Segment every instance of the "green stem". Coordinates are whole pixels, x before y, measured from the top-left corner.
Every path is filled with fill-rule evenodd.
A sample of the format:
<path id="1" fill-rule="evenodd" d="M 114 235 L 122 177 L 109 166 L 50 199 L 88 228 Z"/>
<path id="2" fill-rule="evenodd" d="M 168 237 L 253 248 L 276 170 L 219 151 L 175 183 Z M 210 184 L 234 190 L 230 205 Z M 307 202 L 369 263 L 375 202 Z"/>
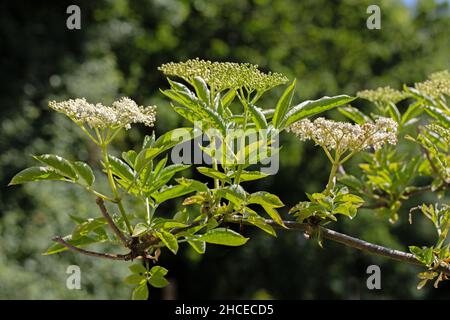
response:
<path id="1" fill-rule="evenodd" d="M 218 171 L 218 165 L 215 152 L 214 150 L 214 153 L 212 159 L 212 166 L 214 170 Z M 220 186 L 219 183 L 220 183 L 219 179 L 215 178 L 214 179 L 214 186 L 217 190 Z M 214 149 L 215 150 L 215 137 L 214 135 L 211 140 L 211 144 Z"/>
<path id="2" fill-rule="evenodd" d="M 248 120 L 248 104 L 250 103 L 248 99 L 246 100 L 245 101 L 244 94 L 241 87 L 240 90 L 240 95 L 238 95 L 239 98 L 243 106 L 244 110 L 244 121 L 243 126 L 244 136 Z M 240 182 L 240 178 L 243 168 L 243 164 L 238 164 L 238 167 L 237 172 L 234 179 L 234 184 L 239 184 Z"/>
<path id="3" fill-rule="evenodd" d="M 99 145 L 99 141 L 92 136 L 90 132 L 89 132 L 87 128 L 84 127 L 84 124 L 80 123 L 77 122 L 79 126 L 84 133 L 97 145 Z M 73 120 L 74 121 L 76 122 L 77 121 Z"/>
<path id="4" fill-rule="evenodd" d="M 98 192 L 90 187 L 86 187 L 86 189 L 89 193 L 90 192 L 96 196 L 106 201 L 107 201 L 111 202 L 116 203 L 117 200 L 109 197 Z"/>
<path id="5" fill-rule="evenodd" d="M 119 194 L 113 177 L 110 165 L 109 160 L 107 149 L 107 144 L 103 143 L 102 142 L 101 146 L 104 163 L 108 178 L 108 180 L 118 207 L 122 217 L 123 218 L 128 230 L 131 235 L 132 233 L 132 229 L 129 221 L 127 217 L 125 209 L 119 196 Z"/>
<path id="6" fill-rule="evenodd" d="M 111 134 L 107 139 L 106 144 L 109 144 L 118 134 L 121 130 L 121 128 L 117 128 L 119 129 L 115 129 L 117 130 Z"/>
<path id="7" fill-rule="evenodd" d="M 340 167 L 339 157 L 338 157 L 332 162 L 332 166 L 329 177 L 328 182 L 324 191 L 324 194 L 328 196 L 335 186 L 335 179 L 339 165 Z"/>
<path id="8" fill-rule="evenodd" d="M 331 191 L 334 187 L 335 185 L 335 181 L 337 170 L 339 167 L 339 162 L 337 162 L 335 161 L 331 167 L 330 176 L 329 176 L 327 185 L 324 192 L 322 192 L 326 195 L 329 195 Z"/>

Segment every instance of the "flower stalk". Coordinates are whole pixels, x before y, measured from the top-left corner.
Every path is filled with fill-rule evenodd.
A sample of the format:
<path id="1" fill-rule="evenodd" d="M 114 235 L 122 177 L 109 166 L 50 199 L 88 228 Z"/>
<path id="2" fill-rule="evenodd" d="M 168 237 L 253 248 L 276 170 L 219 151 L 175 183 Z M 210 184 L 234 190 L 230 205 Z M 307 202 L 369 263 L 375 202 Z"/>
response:
<path id="1" fill-rule="evenodd" d="M 107 144 L 102 142 L 101 147 L 102 152 L 102 156 L 104 163 L 105 168 L 107 175 L 109 184 L 113 193 L 114 199 L 119 209 L 121 215 L 125 223 L 130 234 L 132 234 L 132 230 L 131 225 L 129 221 L 124 207 L 115 183 L 110 166 L 109 158 L 107 150 Z M 98 139 L 101 139 L 100 135 Z"/>

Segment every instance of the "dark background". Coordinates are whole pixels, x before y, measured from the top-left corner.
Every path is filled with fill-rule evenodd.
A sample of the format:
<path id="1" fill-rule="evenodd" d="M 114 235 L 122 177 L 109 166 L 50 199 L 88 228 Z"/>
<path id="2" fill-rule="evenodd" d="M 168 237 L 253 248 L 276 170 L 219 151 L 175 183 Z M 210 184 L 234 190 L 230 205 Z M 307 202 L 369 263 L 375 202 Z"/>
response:
<path id="1" fill-rule="evenodd" d="M 47 100 L 86 97 L 89 101 L 109 103 L 119 96 L 130 96 L 140 104 L 158 104 L 156 132 L 161 133 L 181 125 L 181 121 L 157 89 L 166 87 L 165 79 L 157 69 L 160 64 L 196 57 L 220 61 L 249 62 L 299 80 L 294 102 L 337 94 L 355 95 L 358 90 L 387 85 L 396 88 L 422 80 L 431 72 L 450 68 L 450 10 L 448 1 L 395 1 L 349 0 L 279 1 L 257 0 L 250 1 L 112 0 L 108 1 L 2 1 L 0 5 L 0 299 L 75 299 L 130 298 L 130 288 L 121 282 L 127 273 L 127 263 L 98 260 L 69 253 L 42 257 L 54 234 L 69 234 L 73 227 L 69 213 L 91 218 L 99 215 L 92 197 L 68 185 L 50 182 L 11 187 L 6 186 L 15 173 L 32 163 L 31 154 L 55 153 L 88 162 L 98 170 L 97 151 L 85 142 L 77 128 L 62 116 L 48 111 Z M 361 299 L 450 298 L 449 284 L 443 282 L 440 288 L 416 290 L 418 268 L 371 256 L 326 241 L 323 250 L 313 241 L 306 241 L 301 234 L 280 232 L 276 239 L 246 228 L 244 233 L 252 238 L 245 247 L 235 248 L 209 246 L 206 255 L 200 257 L 185 246 L 176 257 L 166 253 L 162 258 L 173 284 L 171 292 L 153 289 L 150 294 L 154 298 L 168 297 L 189 298 Z M 328 165 L 318 149 L 284 135 L 280 172 L 275 176 L 250 185 L 251 190 L 264 189 L 279 195 L 289 208 L 304 198 L 304 193 L 320 190 L 326 181 Z M 370 241 L 403 250 L 410 244 L 428 244 L 434 241 L 433 228 L 421 219 L 409 226 L 405 208 L 398 222 L 392 226 L 387 219 L 363 211 L 353 222 L 342 219 L 333 228 Z M 139 146 L 148 129 L 137 127 L 118 137 L 117 151 Z M 366 287 L 366 267 L 372 264 L 380 265 L 382 272 L 382 291 L 369 291 Z M 80 265 L 82 272 L 82 289 L 71 291 L 66 288 L 66 267 L 71 264 Z M 79 4 L 82 17 L 81 30 L 68 30 L 66 9 L 69 4 Z M 367 8 L 372 3 L 381 7 L 381 30 L 366 29 Z M 281 87 L 264 100 L 264 107 L 272 107 Z M 359 100 L 354 105 L 369 110 L 370 106 Z M 171 215 L 177 204 L 167 207 L 167 215 Z M 288 219 L 287 210 L 281 213 Z"/>

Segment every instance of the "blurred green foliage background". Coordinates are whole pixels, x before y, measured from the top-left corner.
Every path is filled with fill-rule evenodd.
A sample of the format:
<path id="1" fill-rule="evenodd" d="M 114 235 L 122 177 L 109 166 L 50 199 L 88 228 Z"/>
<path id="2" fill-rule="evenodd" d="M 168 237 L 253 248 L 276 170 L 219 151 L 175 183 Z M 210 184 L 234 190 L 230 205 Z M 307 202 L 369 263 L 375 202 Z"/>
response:
<path id="1" fill-rule="evenodd" d="M 8 182 L 15 173 L 32 163 L 31 154 L 58 153 L 68 158 L 86 161 L 99 170 L 97 150 L 85 142 L 77 128 L 62 116 L 48 111 L 47 100 L 85 97 L 93 102 L 111 103 L 118 96 L 131 96 L 139 104 L 158 104 L 157 134 L 181 125 L 181 121 L 157 89 L 166 86 L 165 78 L 156 69 L 162 63 L 198 57 L 218 61 L 249 62 L 299 80 L 294 102 L 338 94 L 354 95 L 360 89 L 389 85 L 395 87 L 423 80 L 429 72 L 450 68 L 450 9 L 447 1 L 420 1 L 324 0 L 305 1 L 233 0 L 104 0 L 100 1 L 1 1 L 0 9 L 0 299 L 129 299 L 131 290 L 122 281 L 127 271 L 127 263 L 99 260 L 67 252 L 52 256 L 42 256 L 54 235 L 70 233 L 73 226 L 68 214 L 90 217 L 100 216 L 94 199 L 83 191 L 61 183 L 48 182 L 7 188 Z M 428 288 L 416 290 L 418 268 L 374 257 L 328 242 L 321 250 L 315 241 L 306 241 L 302 234 L 281 232 L 276 240 L 250 228 L 245 231 L 253 239 L 242 248 L 208 247 L 206 256 L 198 256 L 185 246 L 178 256 L 163 255 L 161 263 L 169 269 L 169 276 L 174 285 L 170 291 L 151 290 L 151 298 L 254 298 L 297 299 L 336 298 L 342 299 L 450 298 L 450 285 L 444 282 L 439 289 Z M 250 190 L 265 189 L 279 195 L 289 207 L 304 199 L 304 193 L 320 190 L 326 181 L 326 161 L 316 148 L 284 135 L 280 172 L 275 176 L 251 185 Z M 386 218 L 363 213 L 353 221 L 341 221 L 332 228 L 384 245 L 405 250 L 409 244 L 429 244 L 434 239 L 433 229 L 420 219 L 409 226 L 405 208 L 398 223 L 390 225 Z M 116 145 L 118 150 L 139 146 L 148 129 L 134 128 L 121 136 Z M 369 291 L 366 287 L 366 267 L 371 264 L 380 264 L 382 272 L 382 290 Z M 80 5 L 82 17 L 81 31 L 66 29 L 66 7 L 73 3 Z M 80 265 L 82 273 L 82 290 L 66 289 L 66 267 L 71 264 Z M 381 30 L 366 29 L 367 6 L 375 3 L 381 7 Z M 265 107 L 271 107 L 281 88 L 265 100 Z M 168 215 L 174 214 L 175 204 L 166 208 Z M 371 108 L 362 101 L 356 101 L 355 106 Z"/>

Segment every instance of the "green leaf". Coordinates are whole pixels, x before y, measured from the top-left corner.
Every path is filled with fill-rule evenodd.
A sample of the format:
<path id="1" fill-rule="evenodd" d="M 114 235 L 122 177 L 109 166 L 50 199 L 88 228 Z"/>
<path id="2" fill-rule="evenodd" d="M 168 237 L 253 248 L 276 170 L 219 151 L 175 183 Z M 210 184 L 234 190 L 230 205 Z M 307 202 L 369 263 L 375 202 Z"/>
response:
<path id="1" fill-rule="evenodd" d="M 284 227 L 286 227 L 282 219 L 277 210 L 270 206 L 266 205 L 262 205 L 264 209 L 273 220 L 278 224 Z"/>
<path id="2" fill-rule="evenodd" d="M 140 282 L 146 282 L 146 278 L 142 275 L 136 274 L 132 274 L 128 276 L 124 279 L 125 284 L 126 283 L 132 285 L 137 285 L 142 283 Z"/>
<path id="3" fill-rule="evenodd" d="M 149 293 L 148 291 L 147 284 L 146 282 L 136 287 L 133 291 L 132 296 L 132 300 L 147 300 L 148 298 Z"/>
<path id="4" fill-rule="evenodd" d="M 192 112 L 190 109 L 180 106 L 178 106 L 171 104 L 172 107 L 174 111 L 187 120 L 192 123 L 200 122 L 202 121 L 202 117 L 201 116 L 197 114 Z"/>
<path id="5" fill-rule="evenodd" d="M 356 216 L 357 210 L 357 208 L 351 203 L 343 203 L 338 205 L 337 206 L 337 207 L 332 210 L 332 213 L 335 214 L 341 214 L 346 216 L 352 219 Z"/>
<path id="6" fill-rule="evenodd" d="M 135 173 L 125 162 L 118 158 L 114 156 L 109 155 L 108 157 L 112 173 L 122 179 L 126 181 L 131 183 L 134 179 Z"/>
<path id="7" fill-rule="evenodd" d="M 147 188 L 144 190 L 146 195 L 150 196 L 156 191 L 157 191 L 172 179 L 173 176 L 178 172 L 186 169 L 190 167 L 190 165 L 176 164 L 172 164 L 174 165 L 167 166 L 166 168 L 162 169 L 160 175 L 153 180 L 151 184 L 152 185 L 146 185 Z"/>
<path id="8" fill-rule="evenodd" d="M 246 219 L 247 222 L 257 227 L 267 233 L 271 235 L 276 237 L 276 233 L 273 227 L 267 223 L 266 223 L 264 218 L 254 213 L 255 214 L 252 214 L 247 218 Z"/>
<path id="9" fill-rule="evenodd" d="M 388 105 L 388 110 L 391 117 L 395 122 L 400 123 L 401 119 L 401 115 L 400 112 L 397 107 L 393 102 L 389 102 Z"/>
<path id="10" fill-rule="evenodd" d="M 152 227 L 156 229 L 162 229 L 181 228 L 189 226 L 187 224 L 173 219 L 168 219 L 159 217 L 154 219 L 153 218 L 153 223 Z"/>
<path id="11" fill-rule="evenodd" d="M 193 128 L 182 127 L 184 128 L 177 128 L 167 132 L 163 134 L 155 141 L 154 146 L 156 148 L 161 148 L 162 152 L 167 150 L 182 142 L 189 141 L 202 133 L 197 130 Z"/>
<path id="12" fill-rule="evenodd" d="M 161 231 L 157 231 L 156 234 L 161 240 L 167 248 L 175 254 L 177 253 L 178 249 L 178 243 L 176 237 L 171 233 L 164 230 L 159 230 Z"/>
<path id="13" fill-rule="evenodd" d="M 223 96 L 222 101 L 222 105 L 223 109 L 226 109 L 231 104 L 234 99 L 236 95 L 236 89 L 232 88 L 233 89 L 229 89 L 227 93 Z"/>
<path id="14" fill-rule="evenodd" d="M 309 100 L 305 101 L 298 105 L 292 108 L 286 115 L 285 123 L 283 127 L 286 127 L 295 122 L 307 117 L 313 116 L 326 111 L 332 109 L 336 107 L 350 102 L 356 99 L 356 97 L 351 97 L 347 95 L 340 95 L 332 97 L 325 96 L 317 100 Z"/>
<path id="15" fill-rule="evenodd" d="M 433 247 L 427 248 L 429 247 L 425 247 L 425 246 L 421 248 L 416 246 L 409 246 L 409 249 L 411 253 L 413 253 L 417 260 L 426 265 L 429 266 L 432 264 L 433 260 Z"/>
<path id="16" fill-rule="evenodd" d="M 412 119 L 420 115 L 423 111 L 423 105 L 422 103 L 418 101 L 410 105 L 402 117 L 401 124 L 403 125 L 405 124 Z"/>
<path id="17" fill-rule="evenodd" d="M 73 180 L 77 180 L 78 177 L 76 172 L 74 168 L 71 163 L 67 160 L 59 156 L 51 154 L 43 154 L 45 155 L 35 156 L 34 158 L 43 163 L 53 168 L 57 173 L 61 175 L 69 178 Z"/>
<path id="18" fill-rule="evenodd" d="M 364 187 L 363 183 L 354 176 L 352 175 L 347 174 L 340 176 L 338 179 L 339 182 L 347 186 L 356 190 L 360 190 Z"/>
<path id="19" fill-rule="evenodd" d="M 206 192 L 209 190 L 206 184 L 196 180 L 182 177 L 182 178 L 175 179 L 178 183 L 187 187 L 193 188 L 195 191 L 202 192 Z"/>
<path id="20" fill-rule="evenodd" d="M 172 80 L 168 78 L 167 79 L 172 89 L 174 89 L 174 91 L 181 91 L 186 93 L 192 96 L 194 96 L 194 95 L 190 89 L 186 86 L 183 84 Z"/>
<path id="21" fill-rule="evenodd" d="M 193 113 L 200 117 L 204 121 L 208 122 L 212 127 L 220 130 L 224 135 L 225 131 L 225 127 L 224 122 L 220 115 L 216 111 L 209 108 L 204 102 L 189 94 L 184 92 L 178 91 L 168 90 L 164 90 L 162 93 L 179 103 L 184 107 L 189 109 Z"/>
<path id="22" fill-rule="evenodd" d="M 15 185 L 22 184 L 28 182 L 47 180 L 65 180 L 65 177 L 55 172 L 54 169 L 46 167 L 31 167 L 23 170 L 16 174 L 12 179 L 8 185 Z"/>
<path id="23" fill-rule="evenodd" d="M 160 175 L 167 162 L 168 158 L 167 154 L 163 159 L 161 159 L 155 167 L 153 174 L 157 179 Z"/>
<path id="24" fill-rule="evenodd" d="M 147 224 L 140 222 L 135 225 L 133 229 L 132 237 L 137 237 L 141 235 L 146 232 L 149 228 Z"/>
<path id="25" fill-rule="evenodd" d="M 188 243 L 196 252 L 200 254 L 204 254 L 206 250 L 206 243 L 203 241 L 199 241 L 189 240 Z"/>
<path id="26" fill-rule="evenodd" d="M 360 197 L 356 195 L 352 194 L 343 194 L 341 195 L 340 195 L 335 198 L 335 201 L 346 202 L 354 203 L 356 204 L 360 204 L 364 203 L 364 200 Z"/>
<path id="27" fill-rule="evenodd" d="M 173 217 L 173 220 L 182 223 L 187 223 L 189 220 L 189 212 L 188 214 L 187 210 L 180 210 L 182 211 L 178 211 Z"/>
<path id="28" fill-rule="evenodd" d="M 137 264 L 130 265 L 129 268 L 130 271 L 135 274 L 145 274 L 147 270 L 146 269 L 141 263 L 135 263 Z"/>
<path id="29" fill-rule="evenodd" d="M 279 197 L 273 194 L 264 191 L 260 191 L 258 192 L 252 193 L 248 199 L 248 203 L 251 204 L 251 203 L 263 205 L 276 208 L 282 207 L 284 206 L 283 202 L 279 199 Z"/>
<path id="30" fill-rule="evenodd" d="M 270 175 L 263 173 L 260 171 L 248 171 L 242 170 L 241 174 L 240 175 L 240 182 L 251 181 L 261 179 L 266 177 Z M 235 177 L 237 172 L 235 172 L 229 177 L 233 178 Z"/>
<path id="31" fill-rule="evenodd" d="M 156 156 L 162 152 L 163 152 L 162 148 L 156 148 L 152 147 L 150 148 L 144 149 L 139 152 L 136 158 L 135 163 L 135 169 L 137 172 L 141 172 L 141 170 L 151 162 Z"/>
<path id="32" fill-rule="evenodd" d="M 431 106 L 427 106 L 425 109 L 426 112 L 431 116 L 438 120 L 444 127 L 449 128 L 450 128 L 450 113 L 446 112 L 445 111 L 435 107 Z"/>
<path id="33" fill-rule="evenodd" d="M 206 176 L 214 179 L 218 179 L 222 181 L 227 181 L 225 182 L 231 183 L 231 179 L 224 173 L 219 171 L 212 168 L 206 167 L 197 167 L 197 170 L 202 174 Z"/>
<path id="34" fill-rule="evenodd" d="M 86 236 L 91 232 L 107 224 L 105 218 L 101 217 L 100 218 L 90 219 L 86 220 L 77 226 L 75 229 L 72 233 L 72 239 L 75 240 L 80 238 L 81 237 Z"/>
<path id="35" fill-rule="evenodd" d="M 122 153 L 122 157 L 125 161 L 129 165 L 133 168 L 136 160 L 137 155 L 136 151 L 132 150 L 128 150 L 130 151 L 124 152 Z M 146 144 L 144 141 L 144 145 Z M 147 135 L 146 137 L 148 137 Z"/>
<path id="36" fill-rule="evenodd" d="M 168 272 L 169 271 L 165 268 L 160 266 L 153 266 L 149 272 L 149 276 L 148 280 L 150 284 L 154 287 L 158 288 L 162 288 L 168 285 L 169 283 L 165 277 L 164 277 Z"/>
<path id="37" fill-rule="evenodd" d="M 205 104 L 210 105 L 210 93 L 206 83 L 200 76 L 196 76 L 193 80 L 193 85 L 197 94 L 197 95 Z"/>
<path id="38" fill-rule="evenodd" d="M 263 115 L 264 115 L 266 120 L 273 118 L 275 111 L 275 109 L 266 109 L 262 110 Z"/>
<path id="39" fill-rule="evenodd" d="M 155 132 L 154 130 L 151 135 L 145 135 L 143 141 L 141 149 L 144 149 L 152 147 L 154 144 L 156 139 Z M 130 150 L 133 151 L 135 150 Z"/>
<path id="40" fill-rule="evenodd" d="M 232 230 L 224 228 L 217 228 L 211 230 L 204 234 L 199 237 L 199 240 L 209 243 L 222 245 L 233 246 L 240 246 L 246 243 L 249 240 L 238 233 Z"/>
<path id="41" fill-rule="evenodd" d="M 252 119 L 253 120 L 255 124 L 257 129 L 263 129 L 267 128 L 267 122 L 264 115 L 261 110 L 261 109 L 257 107 L 251 103 L 248 104 L 248 109 L 250 112 Z"/>
<path id="42" fill-rule="evenodd" d="M 294 92 L 294 91 L 296 84 L 296 79 L 294 79 L 294 81 L 288 87 L 280 98 L 275 109 L 274 115 L 272 121 L 274 125 L 275 128 L 279 128 L 281 127 L 285 117 L 289 110 Z"/>
<path id="43" fill-rule="evenodd" d="M 180 143 L 192 140 L 196 136 L 201 134 L 200 130 L 195 130 L 195 132 L 193 128 L 178 128 L 173 130 L 172 130 L 165 133 L 158 138 L 153 145 L 153 147 L 141 150 L 137 156 L 135 162 L 135 170 L 140 171 L 143 167 L 157 156 L 163 152 L 175 146 Z"/>
<path id="44" fill-rule="evenodd" d="M 173 186 L 169 186 L 161 190 L 160 192 L 156 192 L 151 195 L 155 200 L 158 203 L 162 203 L 168 200 L 182 196 L 195 191 L 195 189 L 189 186 L 178 184 L 180 185 Z"/>
<path id="45" fill-rule="evenodd" d="M 368 123 L 372 122 L 370 118 L 363 113 L 357 109 L 351 106 L 346 106 L 348 107 L 343 107 L 338 109 L 339 112 L 351 120 L 360 125 L 365 124 L 363 123 Z"/>
<path id="46" fill-rule="evenodd" d="M 78 181 L 82 180 L 82 183 L 88 186 L 92 186 L 95 180 L 95 177 L 91 168 L 89 165 L 83 162 L 79 161 L 73 163 L 73 167 L 74 167 L 77 173 L 79 178 Z"/>
<path id="47" fill-rule="evenodd" d="M 230 186 L 220 189 L 219 193 L 225 198 L 233 203 L 238 206 L 239 206 L 246 201 L 247 194 L 244 189 L 239 185 L 235 184 Z"/>
<path id="48" fill-rule="evenodd" d="M 203 120 L 208 122 L 212 127 L 218 129 L 222 134 L 226 134 L 225 122 L 222 118 L 217 112 L 206 107 L 200 107 L 201 112 L 199 112 L 199 116 L 203 117 Z"/>

